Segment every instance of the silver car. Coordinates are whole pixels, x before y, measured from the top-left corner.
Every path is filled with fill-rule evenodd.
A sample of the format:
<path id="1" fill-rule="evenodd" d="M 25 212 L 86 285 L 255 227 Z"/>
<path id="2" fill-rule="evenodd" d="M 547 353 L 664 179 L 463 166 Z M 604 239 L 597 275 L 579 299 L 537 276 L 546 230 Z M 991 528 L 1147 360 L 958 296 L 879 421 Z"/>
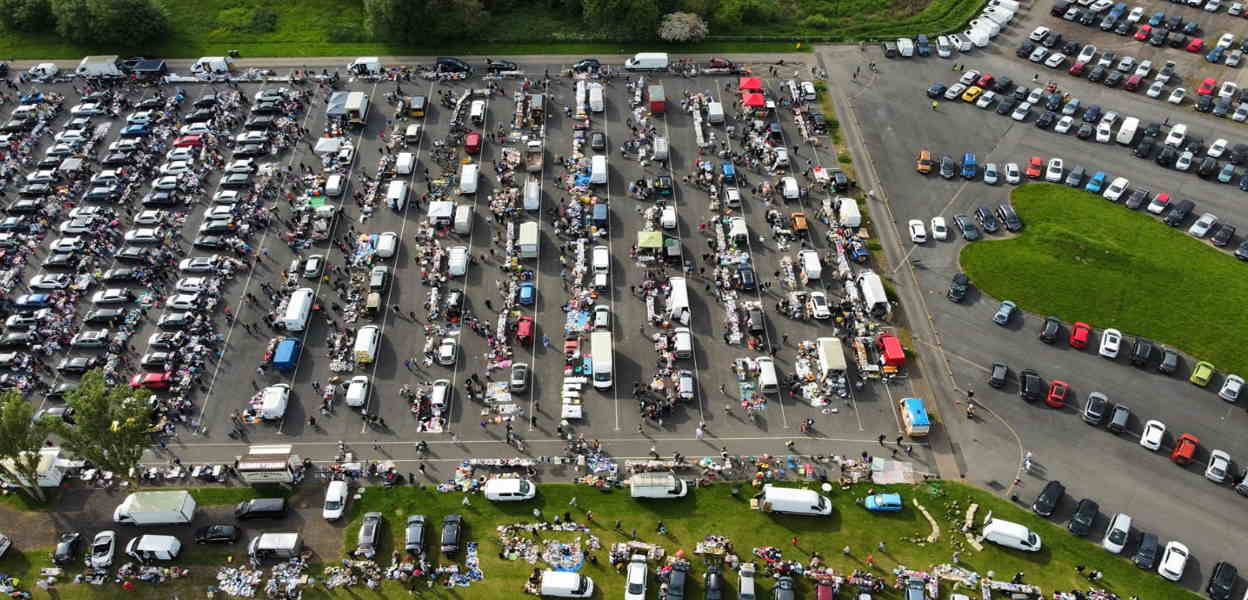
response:
<path id="1" fill-rule="evenodd" d="M 1005 300 L 1002 302 L 992 318 L 994 323 L 1003 326 L 1007 326 L 1017 309 L 1017 305 L 1013 301 Z"/>

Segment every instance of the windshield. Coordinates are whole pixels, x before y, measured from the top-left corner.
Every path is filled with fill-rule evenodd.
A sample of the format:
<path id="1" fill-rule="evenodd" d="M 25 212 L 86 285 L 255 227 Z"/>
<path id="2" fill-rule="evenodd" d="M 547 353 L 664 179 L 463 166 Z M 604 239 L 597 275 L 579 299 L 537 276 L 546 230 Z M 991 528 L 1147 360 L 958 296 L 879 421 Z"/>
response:
<path id="1" fill-rule="evenodd" d="M 631 595 L 641 595 L 644 590 L 644 584 L 635 582 L 629 584 L 628 589 L 628 593 Z"/>
<path id="2" fill-rule="evenodd" d="M 93 547 L 93 553 L 99 554 L 106 553 L 110 549 L 111 543 L 108 541 L 102 541 L 96 543 Z"/>
<path id="3" fill-rule="evenodd" d="M 573 590 L 572 595 L 579 597 L 584 595 L 587 590 L 588 584 L 588 579 L 582 576 L 578 576 L 576 588 Z M 630 590 L 631 592 L 631 585 Z"/>
<path id="4" fill-rule="evenodd" d="M 334 500 L 328 500 L 324 506 L 325 510 L 337 510 L 341 508 L 342 504 L 340 501 Z"/>
<path id="5" fill-rule="evenodd" d="M 1037 535 L 1033 531 L 1028 537 L 1028 545 L 1034 547 L 1039 545 L 1039 539 Z"/>
<path id="6" fill-rule="evenodd" d="M 828 502 L 826 498 L 820 495 L 816 506 L 820 511 L 824 511 L 828 509 Z"/>
<path id="7" fill-rule="evenodd" d="M 521 494 L 526 494 L 526 495 L 530 492 L 531 488 L 531 484 L 527 481 L 519 481 L 518 489 Z"/>

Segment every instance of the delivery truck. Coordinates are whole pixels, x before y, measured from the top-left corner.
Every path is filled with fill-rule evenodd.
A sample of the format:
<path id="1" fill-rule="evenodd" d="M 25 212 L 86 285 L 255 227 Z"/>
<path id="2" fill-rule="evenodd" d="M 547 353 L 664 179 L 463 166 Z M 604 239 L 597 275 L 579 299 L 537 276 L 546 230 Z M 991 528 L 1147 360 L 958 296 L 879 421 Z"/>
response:
<path id="1" fill-rule="evenodd" d="M 140 526 L 159 525 L 188 524 L 192 522 L 197 503 L 188 491 L 154 491 L 136 492 L 128 495 L 115 510 L 113 517 L 115 523 Z"/>
<path id="2" fill-rule="evenodd" d="M 542 171 L 543 161 L 543 146 L 541 140 L 529 140 L 526 144 L 524 154 L 524 158 L 527 172 L 532 173 L 537 173 Z"/>

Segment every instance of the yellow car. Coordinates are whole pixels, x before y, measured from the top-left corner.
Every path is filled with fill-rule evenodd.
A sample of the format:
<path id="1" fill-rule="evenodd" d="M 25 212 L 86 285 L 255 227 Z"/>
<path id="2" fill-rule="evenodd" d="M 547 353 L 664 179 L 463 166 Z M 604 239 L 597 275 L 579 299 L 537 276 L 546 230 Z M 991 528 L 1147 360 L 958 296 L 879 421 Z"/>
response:
<path id="1" fill-rule="evenodd" d="M 1214 365 L 1206 361 L 1199 361 L 1195 366 L 1189 380 L 1189 382 L 1198 386 L 1203 387 L 1208 385 L 1215 370 Z"/>
<path id="2" fill-rule="evenodd" d="M 969 103 L 974 103 L 983 92 L 982 88 L 975 86 L 971 86 L 966 90 L 962 96 L 962 100 Z"/>

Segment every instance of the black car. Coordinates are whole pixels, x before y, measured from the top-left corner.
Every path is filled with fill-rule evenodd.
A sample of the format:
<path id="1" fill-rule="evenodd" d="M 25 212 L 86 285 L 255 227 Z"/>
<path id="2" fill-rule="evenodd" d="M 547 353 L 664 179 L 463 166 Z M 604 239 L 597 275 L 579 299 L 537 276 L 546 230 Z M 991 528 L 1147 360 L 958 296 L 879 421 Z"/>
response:
<path id="1" fill-rule="evenodd" d="M 266 156 L 269 152 L 268 147 L 262 143 L 248 143 L 238 147 L 233 151 L 232 156 L 238 158 L 249 158 Z"/>
<path id="2" fill-rule="evenodd" d="M 969 290 L 970 282 L 969 277 L 965 274 L 959 272 L 953 276 L 949 287 L 946 294 L 948 299 L 954 302 L 962 302 L 966 297 Z"/>
<path id="3" fill-rule="evenodd" d="M 426 524 L 426 517 L 423 515 L 412 515 L 407 518 L 404 537 L 404 544 L 406 552 L 412 555 L 420 555 L 425 552 L 424 543 Z"/>
<path id="4" fill-rule="evenodd" d="M 1092 137 L 1095 133 L 1095 129 L 1093 125 L 1086 123 L 1083 124 L 1077 129 L 1075 134 L 1078 139 L 1086 140 Z"/>
<path id="5" fill-rule="evenodd" d="M 1013 208 L 1011 204 L 1006 203 L 998 206 L 996 213 L 1001 222 L 1007 231 L 1012 232 L 1019 232 L 1023 227 L 1023 222 L 1021 218 Z"/>
<path id="6" fill-rule="evenodd" d="M 1079 23 L 1086 26 L 1092 26 L 1096 21 L 1097 17 L 1097 13 L 1085 8 L 1080 14 L 1078 20 Z"/>
<path id="7" fill-rule="evenodd" d="M 176 205 L 177 201 L 176 197 L 173 192 L 162 190 L 154 190 L 145 195 L 141 203 L 145 207 L 155 207 L 172 206 Z"/>
<path id="8" fill-rule="evenodd" d="M 1051 517 L 1064 497 L 1066 491 L 1064 486 L 1059 480 L 1049 480 L 1032 505 L 1032 509 L 1035 514 L 1044 517 Z"/>
<path id="9" fill-rule="evenodd" d="M 1168 43 L 1171 48 L 1182 49 L 1188 44 L 1188 37 L 1182 33 L 1174 32 L 1168 36 Z"/>
<path id="10" fill-rule="evenodd" d="M 1200 163 L 1197 169 L 1197 172 L 1199 176 L 1207 178 L 1218 172 L 1219 166 L 1217 160 L 1211 157 L 1205 157 Z"/>
<path id="11" fill-rule="evenodd" d="M 460 546 L 463 529 L 463 517 L 458 514 L 452 514 L 445 516 L 442 522 L 442 529 L 440 543 L 441 552 L 448 555 L 452 555 L 458 553 Z"/>
<path id="12" fill-rule="evenodd" d="M 76 269 L 80 262 L 80 259 L 75 254 L 62 252 L 58 252 L 49 255 L 42 264 L 45 269 Z"/>
<path id="13" fill-rule="evenodd" d="M 1239 178 L 1238 186 L 1241 191 L 1248 192 L 1248 172 Z"/>
<path id="14" fill-rule="evenodd" d="M 1178 157 L 1178 150 L 1172 146 L 1165 145 L 1162 148 L 1155 158 L 1155 162 L 1159 165 L 1164 167 L 1168 167 L 1174 164 Z"/>
<path id="15" fill-rule="evenodd" d="M 267 115 L 258 115 L 250 118 L 244 123 L 244 129 L 255 131 L 265 131 L 272 128 L 274 126 L 275 118 Z"/>
<path id="16" fill-rule="evenodd" d="M 1031 90 L 1024 85 L 1020 85 L 1015 90 L 1013 94 L 1013 99 L 1019 102 L 1026 101 L 1029 95 Z"/>
<path id="17" fill-rule="evenodd" d="M 42 209 L 42 203 L 29 199 L 21 199 L 9 205 L 5 212 L 12 214 L 30 214 L 38 212 Z"/>
<path id="18" fill-rule="evenodd" d="M 151 256 L 153 255 L 150 249 L 137 246 L 125 246 L 114 257 L 119 261 L 137 263 L 148 263 Z"/>
<path id="19" fill-rule="evenodd" d="M 590 136 L 590 148 L 596 150 L 604 150 L 606 146 L 606 137 L 604 133 L 600 131 L 593 131 Z"/>
<path id="20" fill-rule="evenodd" d="M 519 71 L 520 69 L 518 64 L 510 60 L 492 59 L 494 60 L 487 59 L 487 70 L 491 73 L 497 73 L 511 71 Z"/>
<path id="21" fill-rule="evenodd" d="M 1141 537 L 1139 545 L 1135 553 L 1132 557 L 1132 562 L 1139 568 L 1149 570 L 1153 569 L 1156 564 L 1160 550 L 1160 542 L 1156 535 L 1148 533 L 1143 533 Z"/>
<path id="22" fill-rule="evenodd" d="M 677 562 L 668 574 L 668 600 L 684 600 L 685 596 L 685 584 L 688 578 L 687 567 L 685 563 Z"/>
<path id="23" fill-rule="evenodd" d="M 1089 394 L 1081 414 L 1082 419 L 1087 423 L 1093 425 L 1099 425 L 1104 419 L 1109 409 L 1109 404 L 1105 396 L 1099 393 Z"/>
<path id="24" fill-rule="evenodd" d="M 1115 34 L 1122 36 L 1130 35 L 1135 29 L 1131 23 L 1125 20 L 1121 20 L 1113 30 Z"/>
<path id="25" fill-rule="evenodd" d="M 78 384 L 65 382 L 59 384 L 46 393 L 45 399 L 50 402 L 64 402 L 68 394 L 69 394 L 78 388 Z"/>
<path id="26" fill-rule="evenodd" d="M 210 108 L 216 106 L 219 102 L 218 98 L 214 95 L 209 94 L 200 97 L 193 102 L 193 107 L 198 109 L 203 108 Z"/>
<path id="27" fill-rule="evenodd" d="M 1212 600 L 1230 600 L 1238 577 L 1237 568 L 1228 562 L 1220 561 L 1215 566 L 1209 581 L 1206 587 L 1206 592 Z"/>
<path id="28" fill-rule="evenodd" d="M 185 119 L 188 123 L 205 122 L 212 120 L 215 115 L 211 109 L 199 109 L 192 112 L 185 117 Z"/>
<path id="29" fill-rule="evenodd" d="M 1090 71 L 1087 78 L 1091 82 L 1099 82 L 1105 79 L 1108 73 L 1108 68 L 1101 66 L 1097 66 Z"/>
<path id="30" fill-rule="evenodd" d="M 1107 15 L 1103 17 L 1099 24 L 1099 28 L 1103 31 L 1112 31 L 1116 27 L 1118 19 L 1113 15 Z"/>
<path id="31" fill-rule="evenodd" d="M 1171 15 L 1165 20 L 1164 25 L 1165 29 L 1172 31 L 1180 30 L 1183 25 L 1183 18 L 1179 15 Z"/>
<path id="32" fill-rule="evenodd" d="M 995 233 L 999 227 L 997 219 L 991 208 L 984 206 L 980 206 L 975 209 L 974 216 L 976 220 L 986 233 Z"/>
<path id="33" fill-rule="evenodd" d="M 1248 261 L 1248 240 L 1243 240 L 1234 252 L 1234 256 L 1238 259 L 1242 261 Z M 1244 176 L 1248 178 L 1248 175 Z"/>
<path id="34" fill-rule="evenodd" d="M 926 93 L 929 98 L 938 99 L 942 97 L 947 89 L 947 86 L 939 82 L 935 82 L 926 91 Z"/>
<path id="35" fill-rule="evenodd" d="M 1063 96 L 1060 94 L 1055 92 L 1048 95 L 1045 100 L 1045 109 L 1051 111 L 1056 111 L 1060 109 L 1063 103 Z"/>
<path id="36" fill-rule="evenodd" d="M 113 167 L 124 166 L 132 163 L 133 159 L 130 153 L 124 152 L 110 152 L 101 162 L 102 165 L 108 167 Z"/>
<path id="37" fill-rule="evenodd" d="M 724 587 L 724 583 L 722 575 L 717 567 L 712 566 L 707 568 L 704 578 L 704 596 L 705 600 L 722 600 L 724 595 L 723 591 Z"/>
<path id="38" fill-rule="evenodd" d="M 1012 97 L 1004 97 L 999 102 L 996 109 L 996 113 L 1003 116 L 1011 114 L 1019 101 Z M 1021 85 L 1019 89 L 1024 89 Z"/>
<path id="39" fill-rule="evenodd" d="M 1149 38 L 1148 43 L 1155 47 L 1161 47 L 1167 44 L 1170 33 L 1168 30 L 1157 28 L 1152 31 L 1151 35 Z"/>
<path id="40" fill-rule="evenodd" d="M 1061 43 L 1063 39 L 1060 33 L 1051 30 L 1043 39 L 1042 44 L 1046 48 L 1054 48 Z"/>
<path id="41" fill-rule="evenodd" d="M 1141 140 L 1133 150 L 1133 155 L 1138 158 L 1142 159 L 1146 159 L 1150 158 L 1155 147 L 1154 143 L 1149 137 Z"/>
<path id="42" fill-rule="evenodd" d="M 1008 379 L 1009 368 L 1007 364 L 1000 361 L 996 361 L 991 365 L 990 374 L 988 382 L 991 387 L 998 388 L 1003 388 Z"/>
<path id="43" fill-rule="evenodd" d="M 1248 162 L 1248 144 L 1236 144 L 1231 148 L 1229 160 L 1234 164 L 1239 165 L 1243 165 Z"/>
<path id="44" fill-rule="evenodd" d="M 1123 80 L 1125 76 L 1122 72 L 1115 70 L 1109 72 L 1104 81 L 1104 85 L 1108 87 L 1117 87 Z"/>
<path id="45" fill-rule="evenodd" d="M 1213 109 L 1214 103 L 1212 96 L 1205 95 L 1199 97 L 1196 102 L 1194 107 L 1196 111 L 1207 113 Z"/>
<path id="46" fill-rule="evenodd" d="M 573 64 L 572 69 L 573 71 L 578 73 L 590 71 L 597 71 L 601 68 L 601 64 L 599 60 L 594 58 L 586 58 L 580 60 Z"/>
<path id="47" fill-rule="evenodd" d="M 1016 51 L 1016 56 L 1020 58 L 1028 58 L 1035 49 L 1037 45 L 1033 42 L 1028 40 L 1022 43 Z"/>
<path id="48" fill-rule="evenodd" d="M 1163 219 L 1164 223 L 1172 227 L 1179 227 L 1195 208 L 1194 202 L 1190 200 L 1182 200 L 1172 207 Z"/>
<path id="49" fill-rule="evenodd" d="M 1050 15 L 1060 17 L 1071 7 L 1071 3 L 1067 0 L 1057 0 L 1053 5 L 1050 11 Z"/>
<path id="50" fill-rule="evenodd" d="M 1176 350 L 1168 347 L 1162 347 L 1162 352 L 1163 356 L 1157 367 L 1159 372 L 1165 374 L 1172 374 L 1178 370 L 1180 360 L 1180 356 Z"/>
<path id="51" fill-rule="evenodd" d="M 195 531 L 193 537 L 195 543 L 200 544 L 218 543 L 231 544 L 237 542 L 240 536 L 239 530 L 235 527 L 230 525 L 210 525 L 199 528 Z"/>
<path id="52" fill-rule="evenodd" d="M 95 357 L 79 356 L 77 357 L 68 357 L 64 359 L 58 364 L 57 371 L 62 374 L 80 374 L 92 369 L 97 365 L 98 359 Z"/>
<path id="53" fill-rule="evenodd" d="M 1212 236 L 1211 240 L 1214 246 L 1219 247 L 1226 247 L 1230 243 L 1234 236 L 1236 229 L 1234 225 L 1227 223 L 1220 223 L 1217 227 Z"/>
<path id="54" fill-rule="evenodd" d="M 1200 30 L 1200 26 L 1199 23 L 1193 21 L 1191 22 L 1186 22 L 1182 29 L 1182 33 L 1189 36 L 1193 36 L 1198 34 Z"/>
<path id="55" fill-rule="evenodd" d="M 1046 393 L 1044 381 L 1035 369 L 1024 369 L 1019 374 L 1019 394 L 1022 399 L 1029 401 L 1036 401 L 1042 399 Z"/>
<path id="56" fill-rule="evenodd" d="M 1215 103 L 1212 113 L 1215 117 L 1226 118 L 1231 110 L 1231 100 L 1227 98 L 1219 98 Z"/>
<path id="57" fill-rule="evenodd" d="M 226 237 L 219 235 L 214 235 L 207 234 L 203 235 L 198 235 L 193 242 L 193 247 L 203 249 L 220 249 L 226 247 Z"/>
<path id="58" fill-rule="evenodd" d="M 1049 129 L 1053 127 L 1058 117 L 1054 111 L 1046 111 L 1038 117 L 1035 123 L 1035 127 L 1042 129 Z"/>
<path id="59" fill-rule="evenodd" d="M 993 91 L 999 94 L 1007 94 L 1012 90 L 1014 85 L 1011 78 L 1003 76 L 995 80 L 992 87 Z"/>
<path id="60" fill-rule="evenodd" d="M 955 215 L 954 222 L 959 229 L 964 239 L 968 241 L 975 241 L 981 238 L 980 232 L 971 218 L 965 215 Z"/>
<path id="61" fill-rule="evenodd" d="M 1099 513 L 1099 506 L 1095 501 L 1086 498 L 1079 501 L 1071 518 L 1067 524 L 1067 528 L 1073 535 L 1084 536 L 1088 534 L 1091 530 Z"/>
<path id="62" fill-rule="evenodd" d="M 84 320 L 85 324 L 98 325 L 113 325 L 117 324 L 123 320 L 125 315 L 125 310 L 117 308 L 101 308 L 93 310 L 87 314 Z"/>
<path id="63" fill-rule="evenodd" d="M 104 272 L 101 280 L 107 282 L 125 282 L 138 280 L 138 272 L 136 269 L 127 267 L 117 267 Z"/>
<path id="64" fill-rule="evenodd" d="M 1137 337 L 1134 341 L 1133 347 L 1130 356 L 1130 363 L 1135 366 L 1146 366 L 1151 360 L 1154 347 L 1154 343 L 1149 339 L 1141 337 Z"/>
<path id="65" fill-rule="evenodd" d="M 1062 323 L 1056 316 L 1049 316 L 1044 319 L 1038 336 L 1041 341 L 1049 344 L 1053 344 L 1058 340 L 1062 333 Z"/>
<path id="66" fill-rule="evenodd" d="M 68 532 L 60 535 L 51 557 L 53 564 L 62 565 L 68 564 L 81 558 L 81 553 L 80 548 L 82 544 L 82 535 L 78 532 Z"/>

